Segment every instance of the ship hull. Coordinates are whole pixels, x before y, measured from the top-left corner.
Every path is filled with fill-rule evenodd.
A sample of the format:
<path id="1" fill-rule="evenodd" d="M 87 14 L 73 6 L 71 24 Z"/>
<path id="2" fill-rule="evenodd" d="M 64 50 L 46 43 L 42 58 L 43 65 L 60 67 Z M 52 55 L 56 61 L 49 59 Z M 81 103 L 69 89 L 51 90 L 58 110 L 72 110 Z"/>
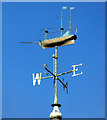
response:
<path id="1" fill-rule="evenodd" d="M 52 39 L 48 39 L 48 40 L 41 41 L 40 45 L 45 49 L 47 48 L 51 48 L 57 46 L 62 46 L 67 45 L 74 44 L 76 39 L 77 39 L 77 36 L 74 34 L 75 35 L 71 35 L 66 37 L 61 37 Z"/>

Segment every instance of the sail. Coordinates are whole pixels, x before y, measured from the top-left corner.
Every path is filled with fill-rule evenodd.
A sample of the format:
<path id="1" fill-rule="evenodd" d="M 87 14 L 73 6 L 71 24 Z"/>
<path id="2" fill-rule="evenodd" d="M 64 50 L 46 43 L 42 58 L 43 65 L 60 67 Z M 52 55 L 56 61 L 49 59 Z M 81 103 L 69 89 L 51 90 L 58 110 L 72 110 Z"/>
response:
<path id="1" fill-rule="evenodd" d="M 65 37 L 66 37 L 70 35 L 70 31 L 69 30 L 62 36 Z"/>

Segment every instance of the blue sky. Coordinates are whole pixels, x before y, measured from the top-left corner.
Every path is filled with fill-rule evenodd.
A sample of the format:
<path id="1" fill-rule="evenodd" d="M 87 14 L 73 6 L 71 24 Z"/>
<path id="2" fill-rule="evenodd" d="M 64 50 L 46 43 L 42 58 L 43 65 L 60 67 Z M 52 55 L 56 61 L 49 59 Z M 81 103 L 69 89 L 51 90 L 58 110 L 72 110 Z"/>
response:
<path id="1" fill-rule="evenodd" d="M 63 115 L 63 118 L 103 118 L 105 115 L 105 52 L 105 3 L 56 3 L 34 3 L 3 3 L 3 20 L 3 26 L 2 30 L 3 34 L 2 49 L 3 47 L 2 56 L 3 77 L 2 86 L 3 94 L 2 98 L 3 98 L 2 104 L 3 110 L 3 117 L 8 118 L 43 118 L 48 118 L 52 110 L 51 104 L 54 102 L 54 92 L 53 79 L 42 80 L 40 87 L 39 85 L 33 86 L 32 73 L 42 72 L 44 71 L 43 64 L 47 63 L 51 71 L 52 69 L 52 57 L 51 57 L 54 52 L 54 48 L 42 50 L 41 46 L 32 44 L 21 44 L 18 42 L 25 41 L 37 41 L 44 39 L 44 36 L 40 37 L 39 34 L 41 33 L 40 28 L 52 27 L 60 25 L 60 19 L 56 18 L 60 15 L 60 11 L 62 6 L 67 6 L 68 8 L 72 6 L 76 8 L 72 12 L 72 24 L 78 25 L 78 30 L 77 39 L 74 45 L 58 47 L 58 73 L 68 71 L 72 69 L 72 65 L 81 63 L 84 65 L 78 70 L 83 71 L 83 75 L 75 77 L 72 77 L 72 73 L 59 78 L 64 78 L 67 83 L 68 81 L 69 89 L 69 94 L 67 95 L 62 86 L 58 81 L 58 101 L 63 106 L 59 109 Z M 64 19 L 64 24 L 69 22 L 69 11 L 64 11 L 65 18 Z"/>

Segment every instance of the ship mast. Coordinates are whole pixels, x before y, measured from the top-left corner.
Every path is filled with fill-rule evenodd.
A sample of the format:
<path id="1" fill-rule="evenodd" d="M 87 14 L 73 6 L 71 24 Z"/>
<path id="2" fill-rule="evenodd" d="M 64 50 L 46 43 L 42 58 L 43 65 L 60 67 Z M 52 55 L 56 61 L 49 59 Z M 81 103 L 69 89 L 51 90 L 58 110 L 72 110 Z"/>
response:
<path id="1" fill-rule="evenodd" d="M 70 22 L 69 31 L 71 31 L 71 10 L 75 9 L 75 7 L 70 7 Z"/>
<path id="2" fill-rule="evenodd" d="M 61 11 L 61 29 L 60 27 L 61 31 L 61 36 L 62 36 L 64 28 L 63 27 L 62 19 L 63 17 L 63 11 L 62 10 L 66 10 L 68 8 L 65 6 L 63 6 Z"/>
<path id="3" fill-rule="evenodd" d="M 62 23 L 62 16 L 63 18 L 62 14 L 63 14 L 61 10 L 61 35 L 62 37 L 62 33 L 64 29 L 63 30 Z"/>

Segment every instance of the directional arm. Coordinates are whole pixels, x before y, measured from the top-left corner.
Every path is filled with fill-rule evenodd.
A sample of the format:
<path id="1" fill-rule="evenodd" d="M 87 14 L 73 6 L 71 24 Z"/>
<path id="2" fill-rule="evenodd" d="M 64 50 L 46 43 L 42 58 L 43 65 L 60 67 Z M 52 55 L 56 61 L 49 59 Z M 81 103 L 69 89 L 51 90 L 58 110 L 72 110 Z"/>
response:
<path id="1" fill-rule="evenodd" d="M 39 76 L 39 73 L 36 73 L 36 78 L 34 73 L 32 74 L 33 78 L 33 87 L 34 85 L 35 87 L 36 81 L 38 81 L 38 85 L 40 85 L 41 79 L 53 78 L 52 77 L 54 76 L 42 77 L 41 78 L 41 74 L 42 74 L 41 72 Z"/>
<path id="2" fill-rule="evenodd" d="M 45 64 L 44 63 L 44 68 L 55 77 L 56 77 L 49 69 L 45 67 L 47 65 Z M 63 86 L 67 88 L 67 86 L 58 78 L 57 78 L 63 85 Z"/>
<path id="3" fill-rule="evenodd" d="M 57 76 L 59 76 L 70 73 L 75 71 L 76 70 L 72 70 L 70 71 L 58 74 Z"/>
<path id="4" fill-rule="evenodd" d="M 50 76 L 46 77 L 42 77 L 41 79 L 53 78 L 52 77 L 54 76 Z"/>

